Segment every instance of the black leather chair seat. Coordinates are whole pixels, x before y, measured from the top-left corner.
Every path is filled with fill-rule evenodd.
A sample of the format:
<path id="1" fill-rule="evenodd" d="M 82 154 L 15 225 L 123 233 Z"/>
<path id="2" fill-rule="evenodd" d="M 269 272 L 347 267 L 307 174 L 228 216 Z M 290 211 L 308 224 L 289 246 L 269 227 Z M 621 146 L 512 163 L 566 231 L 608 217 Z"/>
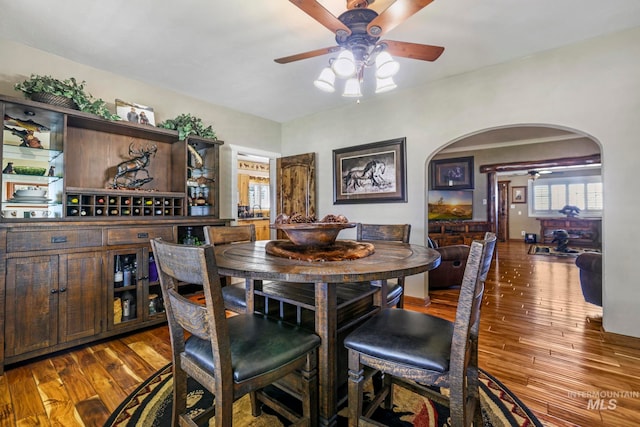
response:
<path id="1" fill-rule="evenodd" d="M 228 318 L 228 324 L 230 340 L 231 358 L 233 366 L 233 377 L 235 382 L 241 382 L 262 373 L 274 370 L 296 359 L 319 346 L 321 341 L 318 336 L 301 328 L 262 316 L 250 314 L 243 314 Z M 185 342 L 185 353 L 197 360 L 203 368 L 213 373 L 214 369 L 212 352 L 210 342 L 193 335 Z"/>
<path id="2" fill-rule="evenodd" d="M 387 309 L 382 311 L 350 334 L 343 343 L 346 347 L 371 356 L 432 371 L 445 372 L 449 370 L 449 366 L 451 350 L 451 339 L 454 327 L 453 323 L 443 319 L 406 310 Z"/>

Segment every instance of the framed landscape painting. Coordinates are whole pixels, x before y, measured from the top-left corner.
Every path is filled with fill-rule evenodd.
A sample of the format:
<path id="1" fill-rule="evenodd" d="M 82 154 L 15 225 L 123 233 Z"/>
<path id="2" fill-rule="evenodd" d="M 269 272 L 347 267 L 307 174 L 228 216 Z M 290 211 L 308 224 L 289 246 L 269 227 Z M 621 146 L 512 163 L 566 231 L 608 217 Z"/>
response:
<path id="1" fill-rule="evenodd" d="M 407 202 L 406 177 L 406 138 L 397 138 L 397 139 L 333 150 L 334 186 L 334 204 L 390 202 Z"/>
<path id="2" fill-rule="evenodd" d="M 455 220 L 469 220 L 473 219 L 473 191 L 445 191 L 431 190 L 428 195 L 428 220 L 432 221 Z"/>
<path id="3" fill-rule="evenodd" d="M 453 190 L 474 189 L 474 161 L 473 157 L 462 157 L 460 158 L 455 158 L 435 160 L 431 160 L 431 188 L 435 190 Z"/>

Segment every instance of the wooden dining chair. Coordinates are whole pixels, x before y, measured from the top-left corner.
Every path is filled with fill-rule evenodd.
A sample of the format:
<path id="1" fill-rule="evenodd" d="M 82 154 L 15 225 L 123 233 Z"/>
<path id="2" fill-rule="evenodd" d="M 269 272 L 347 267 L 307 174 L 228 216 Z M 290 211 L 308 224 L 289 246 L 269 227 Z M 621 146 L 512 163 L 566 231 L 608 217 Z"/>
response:
<path id="1" fill-rule="evenodd" d="M 455 323 L 429 314 L 400 309 L 385 309 L 347 336 L 344 343 L 349 352 L 348 389 L 349 415 L 349 427 L 360 426 L 360 421 L 368 419 L 376 408 L 382 404 L 390 409 L 393 403 L 392 386 L 399 385 L 450 407 L 451 426 L 483 425 L 480 408 L 478 376 L 478 334 L 481 304 L 486 276 L 490 267 L 496 242 L 496 234 L 488 233 L 484 240 L 472 241 L 458 302 Z M 370 404 L 364 408 L 363 399 L 364 381 L 380 372 L 384 374 L 383 385 L 370 400 Z M 448 396 L 442 393 L 441 387 L 449 390 Z"/>
<path id="2" fill-rule="evenodd" d="M 260 416 L 262 402 L 296 425 L 317 426 L 318 413 L 317 350 L 321 341 L 317 335 L 296 326 L 255 314 L 241 314 L 227 318 L 224 305 L 214 251 L 212 245 L 192 246 L 167 243 L 156 237 L 151 243 L 157 264 L 169 327 L 172 350 L 173 374 L 173 426 L 183 425 L 200 426 L 203 420 L 215 417 L 215 425 L 219 427 L 232 427 L 232 403 L 249 392 L 251 398 L 253 416 Z M 186 412 L 187 388 L 187 376 L 192 377 L 215 396 L 215 406 L 192 420 Z M 280 387 L 301 401 L 303 409 L 293 409 L 264 392 L 263 388 L 279 381 L 286 381 L 286 387 Z M 180 294 L 180 283 L 202 284 L 205 297 L 205 305 L 200 304 Z"/>
<path id="3" fill-rule="evenodd" d="M 249 225 L 225 226 L 205 226 L 204 229 L 205 244 L 216 245 L 244 242 L 252 242 L 256 240 L 255 224 L 247 224 Z M 238 313 L 245 313 L 247 308 L 246 303 L 246 286 L 244 282 L 240 282 L 232 283 L 232 277 L 221 276 L 223 296 L 226 308 L 231 311 Z"/>
<path id="4" fill-rule="evenodd" d="M 357 223 L 356 228 L 356 240 L 361 241 L 393 241 L 405 243 L 409 243 L 411 228 L 411 224 L 369 224 Z M 401 309 L 404 305 L 404 277 L 400 277 L 388 281 L 387 306 L 395 306 Z"/>

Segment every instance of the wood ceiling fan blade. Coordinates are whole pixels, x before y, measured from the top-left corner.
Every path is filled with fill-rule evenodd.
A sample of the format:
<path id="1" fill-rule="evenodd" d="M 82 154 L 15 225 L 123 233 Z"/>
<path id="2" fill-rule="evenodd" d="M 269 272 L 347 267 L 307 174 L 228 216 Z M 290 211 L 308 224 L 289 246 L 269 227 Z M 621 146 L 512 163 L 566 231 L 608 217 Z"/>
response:
<path id="1" fill-rule="evenodd" d="M 378 43 L 382 45 L 386 45 L 386 49 L 391 55 L 413 59 L 428 61 L 434 61 L 444 52 L 444 47 L 420 44 L 389 40 L 385 40 Z"/>
<path id="2" fill-rule="evenodd" d="M 346 36 L 351 34 L 351 30 L 336 17 L 319 3 L 315 0 L 289 0 L 292 3 L 335 34 L 339 31 L 344 31 Z"/>
<path id="3" fill-rule="evenodd" d="M 280 64 L 284 64 L 314 57 L 332 53 L 336 52 L 340 50 L 340 46 L 331 46 L 333 47 L 324 48 L 306 52 L 285 57 L 275 59 L 274 61 Z"/>
<path id="4" fill-rule="evenodd" d="M 434 0 L 397 0 L 383 11 L 367 25 L 367 31 L 371 36 L 380 37 L 403 22 L 411 16 L 430 4 Z"/>

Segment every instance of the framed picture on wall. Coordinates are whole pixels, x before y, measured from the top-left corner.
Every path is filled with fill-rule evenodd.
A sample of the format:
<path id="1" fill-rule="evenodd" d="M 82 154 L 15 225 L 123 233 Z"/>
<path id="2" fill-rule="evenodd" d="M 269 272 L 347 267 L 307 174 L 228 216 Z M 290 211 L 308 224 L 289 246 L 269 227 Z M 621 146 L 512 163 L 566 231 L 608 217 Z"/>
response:
<path id="1" fill-rule="evenodd" d="M 511 203 L 517 204 L 518 203 L 527 203 L 527 187 L 525 186 L 515 186 L 511 187 Z"/>
<path id="2" fill-rule="evenodd" d="M 333 150 L 334 186 L 334 204 L 394 202 L 407 202 L 406 179 L 406 138 L 397 138 L 397 139 Z"/>
<path id="3" fill-rule="evenodd" d="M 462 190 L 474 188 L 474 159 L 471 155 L 470 157 L 465 157 L 434 160 L 431 161 L 431 188 L 434 190 Z"/>
<path id="4" fill-rule="evenodd" d="M 460 191 L 434 190 L 428 192 L 428 217 L 429 221 L 469 220 L 473 219 L 473 191 Z"/>

